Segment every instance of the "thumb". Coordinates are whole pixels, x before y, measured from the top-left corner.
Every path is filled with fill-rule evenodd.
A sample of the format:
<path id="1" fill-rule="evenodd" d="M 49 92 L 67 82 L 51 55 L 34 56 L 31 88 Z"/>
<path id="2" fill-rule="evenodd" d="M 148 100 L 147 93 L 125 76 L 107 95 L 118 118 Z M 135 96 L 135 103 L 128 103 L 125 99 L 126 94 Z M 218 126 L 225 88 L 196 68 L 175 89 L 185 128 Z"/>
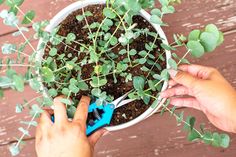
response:
<path id="1" fill-rule="evenodd" d="M 95 145 L 102 136 L 108 133 L 108 131 L 104 129 L 101 129 L 99 130 L 94 133 L 88 138 L 91 145 L 94 146 L 95 146 Z"/>
<path id="2" fill-rule="evenodd" d="M 172 69 L 168 71 L 170 72 L 169 73 L 172 79 L 179 84 L 180 84 L 187 87 L 188 88 L 193 88 L 195 86 L 196 82 L 198 82 L 199 79 L 186 72 L 181 71 L 177 71 Z"/>

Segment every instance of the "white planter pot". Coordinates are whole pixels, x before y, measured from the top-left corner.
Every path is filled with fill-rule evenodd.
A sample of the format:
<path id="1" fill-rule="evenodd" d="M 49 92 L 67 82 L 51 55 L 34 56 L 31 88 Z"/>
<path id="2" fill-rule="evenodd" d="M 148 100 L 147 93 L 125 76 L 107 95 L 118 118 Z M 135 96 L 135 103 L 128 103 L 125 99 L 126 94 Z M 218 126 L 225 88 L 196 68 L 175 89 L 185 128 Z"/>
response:
<path id="1" fill-rule="evenodd" d="M 106 0 L 83 0 L 73 3 L 62 10 L 51 20 L 49 25 L 46 27 L 46 31 L 50 32 L 51 31 L 57 26 L 72 12 L 82 8 L 90 5 L 101 4 L 105 4 Z M 151 107 L 138 117 L 126 123 L 115 126 L 110 126 L 105 128 L 109 131 L 114 131 L 126 128 L 136 124 L 147 118 L 156 112 L 161 106 L 160 104 L 153 108 Z M 152 25 L 156 30 L 161 38 L 164 39 L 163 42 L 163 43 L 168 44 L 167 38 L 166 37 L 163 31 L 160 26 L 156 24 L 152 24 Z M 146 10 L 141 10 L 140 13 L 140 15 L 150 22 L 150 14 L 145 11 Z M 40 60 L 41 62 L 44 51 L 43 53 L 42 51 L 37 53 L 36 57 L 39 62 Z M 170 57 L 171 59 L 171 53 L 168 51 L 166 51 L 166 58 L 167 62 Z M 166 89 L 168 85 L 167 82 L 164 82 L 162 89 L 162 91 Z M 44 90 L 44 94 L 47 95 L 46 89 L 42 89 Z M 167 68 L 169 68 L 168 61 L 167 63 Z M 158 100 L 161 101 L 161 99 L 159 96 Z M 39 46 L 41 42 L 42 44 L 42 41 L 39 41 Z"/>

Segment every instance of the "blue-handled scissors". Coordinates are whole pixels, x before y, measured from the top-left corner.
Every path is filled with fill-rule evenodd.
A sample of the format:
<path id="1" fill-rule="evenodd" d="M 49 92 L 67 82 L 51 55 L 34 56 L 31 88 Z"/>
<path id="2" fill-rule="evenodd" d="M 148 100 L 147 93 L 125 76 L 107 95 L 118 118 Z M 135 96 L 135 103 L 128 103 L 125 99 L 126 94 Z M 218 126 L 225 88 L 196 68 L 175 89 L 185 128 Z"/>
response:
<path id="1" fill-rule="evenodd" d="M 134 101 L 133 99 L 126 99 L 127 97 L 130 92 L 127 93 L 110 103 L 106 103 L 101 105 L 97 105 L 96 102 L 90 104 L 88 111 L 88 113 L 93 113 L 96 119 L 91 121 L 91 120 L 87 122 L 86 135 L 88 136 L 90 135 L 99 129 L 108 125 L 111 123 L 112 117 L 115 109 L 127 104 Z M 54 122 L 55 121 L 54 116 L 53 114 L 50 119 Z M 99 112 L 100 110 L 100 114 Z"/>
<path id="2" fill-rule="evenodd" d="M 94 113 L 97 119 L 90 123 L 89 121 L 87 124 L 86 135 L 88 136 L 90 135 L 97 130 L 110 124 L 112 119 L 113 114 L 115 109 L 127 104 L 135 100 L 131 99 L 126 99 L 128 95 L 131 92 L 129 92 L 127 93 L 110 103 L 104 104 L 98 106 L 95 102 L 91 104 L 90 105 L 88 111 L 90 113 Z M 98 112 L 99 110 L 103 112 L 100 115 Z"/>

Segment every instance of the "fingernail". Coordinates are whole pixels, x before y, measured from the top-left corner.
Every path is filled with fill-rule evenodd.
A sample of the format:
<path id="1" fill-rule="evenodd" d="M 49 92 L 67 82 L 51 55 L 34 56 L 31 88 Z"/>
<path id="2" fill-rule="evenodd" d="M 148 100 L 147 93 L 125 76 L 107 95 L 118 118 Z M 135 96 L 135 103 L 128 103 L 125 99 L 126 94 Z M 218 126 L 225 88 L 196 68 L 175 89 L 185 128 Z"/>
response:
<path id="1" fill-rule="evenodd" d="M 172 78 L 176 76 L 178 72 L 179 71 L 177 71 L 173 69 L 169 69 L 168 71 L 170 75 Z"/>

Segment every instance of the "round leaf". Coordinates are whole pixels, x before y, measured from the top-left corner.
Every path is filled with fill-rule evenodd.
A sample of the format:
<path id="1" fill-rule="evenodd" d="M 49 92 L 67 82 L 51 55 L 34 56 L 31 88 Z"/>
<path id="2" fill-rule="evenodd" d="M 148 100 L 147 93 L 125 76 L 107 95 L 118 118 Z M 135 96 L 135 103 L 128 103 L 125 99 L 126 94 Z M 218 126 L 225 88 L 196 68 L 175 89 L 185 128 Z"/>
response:
<path id="1" fill-rule="evenodd" d="M 41 74 L 44 81 L 48 83 L 51 82 L 53 82 L 55 79 L 54 75 L 52 70 L 47 67 L 43 67 L 41 70 Z"/>
<path id="2" fill-rule="evenodd" d="M 192 30 L 194 31 L 190 32 L 188 39 L 190 42 L 191 40 L 198 41 L 199 40 L 201 32 L 200 30 Z"/>
<path id="3" fill-rule="evenodd" d="M 200 37 L 200 41 L 206 52 L 211 52 L 216 48 L 217 44 L 218 38 L 216 38 L 216 36 L 212 33 L 207 32 L 203 32 Z"/>
<path id="4" fill-rule="evenodd" d="M 24 80 L 22 76 L 14 75 L 13 78 L 13 82 L 15 87 L 17 91 L 22 92 L 24 91 Z"/>
<path id="5" fill-rule="evenodd" d="M 103 14 L 107 17 L 111 19 L 112 19 L 116 18 L 116 14 L 109 8 L 104 8 L 103 10 Z"/>
<path id="6" fill-rule="evenodd" d="M 189 41 L 187 44 L 187 46 L 190 50 L 191 55 L 194 57 L 198 58 L 202 56 L 203 56 L 205 51 L 204 52 L 204 48 L 199 41 Z"/>
<path id="7" fill-rule="evenodd" d="M 210 25 L 207 25 L 205 29 L 207 33 L 208 32 L 213 33 L 218 40 L 220 36 L 220 33 L 217 27 L 213 24 L 208 24 Z"/>

